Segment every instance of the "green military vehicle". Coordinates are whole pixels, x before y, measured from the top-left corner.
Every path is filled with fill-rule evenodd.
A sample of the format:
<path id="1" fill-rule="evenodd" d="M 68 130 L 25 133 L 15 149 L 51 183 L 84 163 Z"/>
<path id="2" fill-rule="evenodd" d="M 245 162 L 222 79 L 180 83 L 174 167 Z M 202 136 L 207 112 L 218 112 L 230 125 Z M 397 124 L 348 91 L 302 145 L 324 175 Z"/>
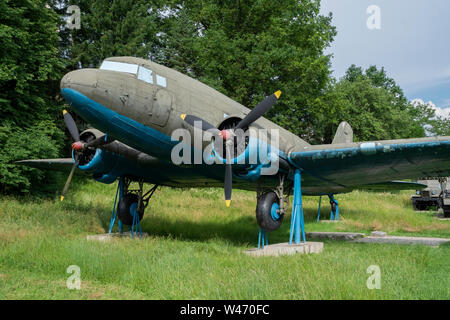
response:
<path id="1" fill-rule="evenodd" d="M 418 180 L 417 182 L 428 186 L 421 190 L 417 190 L 415 195 L 411 196 L 412 203 L 414 210 L 419 211 L 427 211 L 434 207 L 439 210 L 442 209 L 445 217 L 450 217 L 450 190 L 447 184 L 447 178 L 425 178 L 422 180 Z"/>

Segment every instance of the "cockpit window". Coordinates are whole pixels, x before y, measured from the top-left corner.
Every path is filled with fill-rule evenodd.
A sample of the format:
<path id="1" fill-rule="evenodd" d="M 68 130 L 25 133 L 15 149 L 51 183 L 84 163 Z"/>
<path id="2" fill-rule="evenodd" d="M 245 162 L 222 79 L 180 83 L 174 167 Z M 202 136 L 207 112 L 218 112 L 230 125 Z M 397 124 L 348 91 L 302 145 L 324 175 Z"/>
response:
<path id="1" fill-rule="evenodd" d="M 153 84 L 153 75 L 152 70 L 146 68 L 142 66 L 139 67 L 138 75 L 138 79 L 144 81 L 148 83 Z"/>
<path id="2" fill-rule="evenodd" d="M 121 72 L 135 74 L 137 74 L 138 69 L 138 65 L 126 63 L 111 61 L 103 61 L 102 65 L 100 67 L 101 70 L 105 70 Z"/>
<path id="3" fill-rule="evenodd" d="M 165 87 L 167 86 L 166 79 L 166 78 L 157 74 L 156 77 L 156 84 L 160 86 Z"/>

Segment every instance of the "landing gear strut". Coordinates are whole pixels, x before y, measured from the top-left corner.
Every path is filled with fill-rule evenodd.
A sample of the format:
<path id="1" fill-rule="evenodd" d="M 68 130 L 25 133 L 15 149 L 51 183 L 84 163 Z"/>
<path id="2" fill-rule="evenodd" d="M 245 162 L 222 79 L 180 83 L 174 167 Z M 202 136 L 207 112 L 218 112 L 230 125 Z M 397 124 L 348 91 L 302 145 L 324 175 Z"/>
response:
<path id="1" fill-rule="evenodd" d="M 150 199 L 159 185 L 154 185 L 148 192 L 144 193 L 143 181 L 139 181 L 139 189 L 135 190 L 130 189 L 131 180 L 125 177 L 121 177 L 119 182 L 109 229 L 109 233 L 110 235 L 117 216 L 118 218 L 119 232 L 123 233 L 123 225 L 128 225 L 132 237 L 134 232 L 137 236 L 142 234 L 140 222 L 143 217 L 145 208 L 147 207 Z M 116 209 L 117 195 L 119 195 L 118 205 Z"/>
<path id="2" fill-rule="evenodd" d="M 336 221 L 334 220 L 339 220 L 339 209 L 338 202 L 334 197 L 333 195 L 329 195 L 331 209 L 330 216 L 330 220 Z M 320 220 L 320 218 L 321 202 L 322 196 L 320 196 L 319 203 L 319 205 L 317 217 L 317 224 Z"/>
<path id="3" fill-rule="evenodd" d="M 256 218 L 258 224 L 263 231 L 269 231 L 269 232 L 277 230 L 281 225 L 286 209 L 288 205 L 288 198 L 290 197 L 284 195 L 284 175 L 280 175 L 280 185 L 274 190 L 264 192 L 258 191 L 257 196 Z"/>

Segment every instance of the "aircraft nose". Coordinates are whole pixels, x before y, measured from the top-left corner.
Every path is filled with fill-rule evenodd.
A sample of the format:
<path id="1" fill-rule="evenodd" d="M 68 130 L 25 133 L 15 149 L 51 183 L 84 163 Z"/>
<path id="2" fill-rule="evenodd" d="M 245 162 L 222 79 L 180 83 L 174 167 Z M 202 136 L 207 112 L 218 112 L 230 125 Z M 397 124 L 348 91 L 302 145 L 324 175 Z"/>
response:
<path id="1" fill-rule="evenodd" d="M 98 76 L 97 75 L 98 72 L 97 69 L 82 69 L 78 70 L 72 71 L 68 73 L 61 79 L 60 86 L 61 90 L 65 88 L 71 88 L 80 91 L 85 91 L 82 89 L 91 88 L 95 88 L 97 85 Z"/>

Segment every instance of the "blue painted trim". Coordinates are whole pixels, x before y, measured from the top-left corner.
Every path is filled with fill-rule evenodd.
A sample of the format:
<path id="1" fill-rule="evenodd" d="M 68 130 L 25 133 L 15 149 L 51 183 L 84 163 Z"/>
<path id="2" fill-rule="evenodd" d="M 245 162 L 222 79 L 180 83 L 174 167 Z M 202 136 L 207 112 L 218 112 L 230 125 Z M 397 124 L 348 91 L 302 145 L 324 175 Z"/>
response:
<path id="1" fill-rule="evenodd" d="M 291 152 L 289 159 L 296 161 L 306 159 L 327 159 L 340 158 L 343 156 L 354 156 L 360 154 L 389 153 L 400 150 L 411 149 L 415 149 L 429 147 L 450 146 L 450 140 L 445 140 L 443 141 L 429 141 L 409 143 L 385 144 L 381 144 L 373 146 L 372 143 L 362 143 L 359 147 L 355 147 L 336 149 L 327 149 L 298 152 Z"/>
<path id="2" fill-rule="evenodd" d="M 169 159 L 173 146 L 179 143 L 178 141 L 172 141 L 171 137 L 154 129 L 144 125 L 137 121 L 122 115 L 102 105 L 73 89 L 64 87 L 61 91 L 63 96 L 71 105 L 74 111 L 95 127 L 104 132 L 108 132 L 109 136 L 120 137 L 120 141 L 128 145 L 141 150 L 144 152 L 157 156 L 158 158 Z"/>

